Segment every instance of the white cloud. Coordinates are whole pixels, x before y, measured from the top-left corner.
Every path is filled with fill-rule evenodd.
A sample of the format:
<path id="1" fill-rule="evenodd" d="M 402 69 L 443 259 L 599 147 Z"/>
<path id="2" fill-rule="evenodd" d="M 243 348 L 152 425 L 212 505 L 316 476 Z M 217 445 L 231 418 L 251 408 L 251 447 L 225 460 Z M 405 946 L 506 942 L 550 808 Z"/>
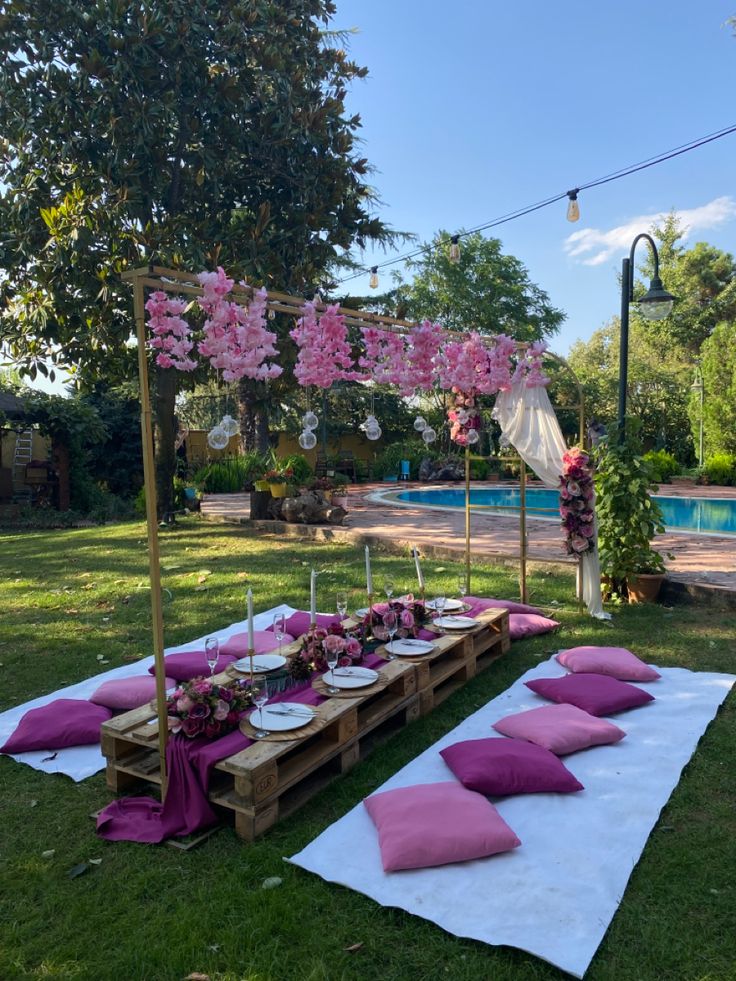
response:
<path id="1" fill-rule="evenodd" d="M 579 229 L 564 240 L 564 250 L 571 257 L 587 265 L 593 266 L 600 265 L 616 254 L 627 254 L 634 238 L 640 231 L 648 231 L 654 223 L 663 223 L 669 212 L 663 212 L 655 214 L 641 215 L 633 218 L 626 223 L 606 231 L 592 228 Z M 699 207 L 675 212 L 686 240 L 691 233 L 716 227 L 736 217 L 736 200 L 728 195 L 715 199 Z"/>

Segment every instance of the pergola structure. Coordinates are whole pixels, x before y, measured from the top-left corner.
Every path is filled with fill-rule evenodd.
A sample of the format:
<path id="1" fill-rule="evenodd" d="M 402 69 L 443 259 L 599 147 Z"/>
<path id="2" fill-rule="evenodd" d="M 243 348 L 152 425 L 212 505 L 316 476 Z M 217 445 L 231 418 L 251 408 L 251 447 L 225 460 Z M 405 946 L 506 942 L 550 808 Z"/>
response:
<path id="1" fill-rule="evenodd" d="M 166 794 L 166 747 L 168 735 L 165 682 L 163 618 L 152 419 L 148 371 L 148 350 L 145 311 L 146 290 L 155 290 L 182 296 L 201 297 L 204 292 L 195 273 L 150 265 L 124 272 L 121 279 L 132 284 L 138 353 L 142 439 L 153 635 L 162 797 Z M 416 326 L 416 322 L 340 307 L 339 314 L 344 315 L 346 325 L 358 329 L 371 327 L 403 334 Z M 527 600 L 526 466 L 522 458 L 520 474 L 520 590 L 522 601 Z M 267 310 L 297 318 L 303 316 L 306 302 L 304 298 L 276 291 L 267 291 Z M 470 503 L 470 449 L 465 447 L 465 557 L 466 583 L 469 591 L 471 574 L 470 553 L 471 536 Z M 582 447 L 584 436 L 584 404 L 581 386 L 573 371 L 563 357 L 546 351 L 545 356 L 551 358 L 569 372 L 578 393 L 578 404 L 565 408 L 578 410 L 579 442 Z M 245 306 L 254 298 L 255 288 L 245 285 L 234 285 L 231 291 L 233 300 Z M 444 335 L 450 339 L 465 340 L 463 333 L 447 330 Z M 577 593 L 580 598 L 580 571 L 578 567 Z M 522 351 L 528 346 L 520 341 L 516 349 Z M 327 308 L 327 304 L 315 304 L 318 310 Z"/>

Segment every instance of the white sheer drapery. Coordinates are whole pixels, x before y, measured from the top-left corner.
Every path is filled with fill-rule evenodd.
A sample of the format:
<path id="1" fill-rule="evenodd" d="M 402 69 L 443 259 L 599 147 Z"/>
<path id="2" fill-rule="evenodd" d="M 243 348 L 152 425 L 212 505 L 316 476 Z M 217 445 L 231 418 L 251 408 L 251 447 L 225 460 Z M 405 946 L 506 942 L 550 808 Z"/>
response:
<path id="1" fill-rule="evenodd" d="M 546 486 L 559 488 L 559 479 L 563 470 L 563 456 L 567 449 L 557 418 L 545 388 L 541 386 L 528 388 L 522 383 L 517 383 L 509 391 L 498 393 L 493 415 L 500 425 L 503 434 L 515 448 L 528 466 L 536 473 Z M 597 547 L 582 555 L 580 564 L 583 599 L 590 614 L 600 619 L 607 619 L 611 616 L 603 611 L 600 583 L 600 570 Z"/>

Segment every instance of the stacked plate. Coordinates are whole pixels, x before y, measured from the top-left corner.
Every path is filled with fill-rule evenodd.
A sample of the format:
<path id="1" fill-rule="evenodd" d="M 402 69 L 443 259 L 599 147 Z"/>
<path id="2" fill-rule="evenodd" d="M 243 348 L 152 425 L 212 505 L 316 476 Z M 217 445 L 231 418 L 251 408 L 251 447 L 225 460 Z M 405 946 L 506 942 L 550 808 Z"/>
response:
<path id="1" fill-rule="evenodd" d="M 375 683 L 379 677 L 378 672 L 368 668 L 354 666 L 356 667 L 338 667 L 335 671 L 329 670 L 321 677 L 326 685 L 339 689 L 355 689 L 369 686 Z"/>

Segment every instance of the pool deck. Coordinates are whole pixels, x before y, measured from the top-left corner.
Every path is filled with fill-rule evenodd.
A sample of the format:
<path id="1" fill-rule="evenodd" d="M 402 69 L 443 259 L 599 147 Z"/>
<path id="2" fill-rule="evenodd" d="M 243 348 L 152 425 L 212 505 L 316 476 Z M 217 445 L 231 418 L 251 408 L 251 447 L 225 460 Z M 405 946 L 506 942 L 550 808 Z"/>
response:
<path id="1" fill-rule="evenodd" d="M 426 488 L 431 485 L 412 484 L 366 484 L 350 487 L 346 527 L 355 538 L 375 537 L 396 543 L 414 543 L 424 552 L 446 553 L 460 557 L 465 549 L 464 512 L 457 510 L 400 505 L 376 499 L 397 490 Z M 668 532 L 656 538 L 654 544 L 657 549 L 673 556 L 666 559 L 668 578 L 683 584 L 736 594 L 736 536 L 709 535 L 692 532 Z M 519 518 L 475 511 L 471 519 L 471 553 L 487 560 L 519 560 Z M 531 561 L 552 562 L 565 561 L 561 530 L 557 522 L 530 517 L 527 521 L 529 557 Z M 205 517 L 238 522 L 249 517 L 249 494 L 207 495 L 201 507 Z M 698 486 L 691 482 L 678 482 L 660 487 L 660 495 L 674 496 L 736 499 L 736 488 Z M 483 487 L 493 486 L 516 487 L 511 483 L 493 484 L 486 482 L 472 486 Z"/>

